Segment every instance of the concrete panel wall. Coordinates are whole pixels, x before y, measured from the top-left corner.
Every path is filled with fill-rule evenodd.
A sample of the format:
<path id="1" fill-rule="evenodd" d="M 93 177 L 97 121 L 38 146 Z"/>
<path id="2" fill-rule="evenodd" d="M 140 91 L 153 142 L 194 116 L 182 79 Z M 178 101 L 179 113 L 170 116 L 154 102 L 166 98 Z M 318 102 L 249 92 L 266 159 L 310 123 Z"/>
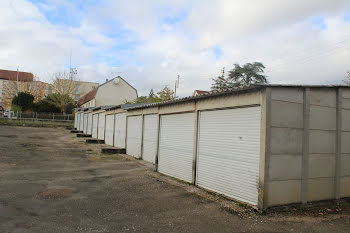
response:
<path id="1" fill-rule="evenodd" d="M 302 161 L 303 139 L 303 89 L 299 88 L 272 88 L 271 94 L 270 111 L 269 113 L 270 117 L 270 128 L 270 145 L 268 159 L 268 164 L 267 169 L 268 177 L 266 181 L 265 190 L 267 196 L 264 205 L 265 207 L 290 203 L 296 203 L 301 201 L 301 181 Z"/>
<path id="2" fill-rule="evenodd" d="M 267 195 L 265 207 L 284 204 L 296 203 L 350 197 L 350 90 L 346 88 L 311 88 L 272 88 L 270 104 L 270 123 L 266 127 L 270 127 L 269 134 L 270 140 L 267 158 L 268 164 L 266 172 L 268 176 L 265 187 Z"/>
<path id="3" fill-rule="evenodd" d="M 340 180 L 339 184 L 340 194 L 339 192 L 340 197 L 350 197 L 350 140 L 350 90 L 343 88 L 341 91 L 342 98 L 341 99 L 342 106 L 341 111 L 341 138 L 340 161 Z"/>
<path id="4" fill-rule="evenodd" d="M 148 108 L 134 109 L 134 110 L 132 109 L 128 110 L 127 113 L 128 116 L 136 115 L 140 115 L 144 114 L 142 115 L 151 114 L 157 114 L 158 112 L 158 107 L 150 107 Z"/>

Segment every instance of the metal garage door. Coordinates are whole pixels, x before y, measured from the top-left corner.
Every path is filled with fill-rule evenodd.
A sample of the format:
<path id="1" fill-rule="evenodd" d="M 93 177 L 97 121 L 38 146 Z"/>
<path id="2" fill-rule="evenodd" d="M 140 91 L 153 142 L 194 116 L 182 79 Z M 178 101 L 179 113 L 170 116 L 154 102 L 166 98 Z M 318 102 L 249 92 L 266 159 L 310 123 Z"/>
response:
<path id="1" fill-rule="evenodd" d="M 84 113 L 81 113 L 80 116 L 80 122 L 79 131 L 83 131 L 84 119 Z"/>
<path id="2" fill-rule="evenodd" d="M 84 127 L 83 125 L 84 129 L 83 127 L 83 133 L 86 134 L 87 134 L 88 122 L 88 114 L 86 113 L 84 113 Z"/>
<path id="3" fill-rule="evenodd" d="M 99 113 L 98 124 L 98 139 L 103 140 L 104 140 L 104 136 L 105 122 L 105 113 L 103 112 L 104 113 Z"/>
<path id="4" fill-rule="evenodd" d="M 144 116 L 143 135 L 143 145 L 142 156 L 143 160 L 150 162 L 155 163 L 156 148 L 157 144 L 158 126 L 158 116 L 157 114 L 154 114 L 150 115 L 146 115 Z"/>
<path id="5" fill-rule="evenodd" d="M 132 116 L 128 117 L 127 122 L 127 146 L 126 150 L 127 154 L 133 156 L 137 158 L 141 158 L 141 148 L 142 128 L 142 117 L 141 115 L 139 116 Z"/>
<path id="6" fill-rule="evenodd" d="M 74 125 L 75 130 L 77 128 L 78 114 L 79 113 L 75 113 L 74 124 Z"/>
<path id="7" fill-rule="evenodd" d="M 160 118 L 160 137 L 159 146 L 158 167 L 158 171 L 165 174 L 169 175 L 188 182 L 192 182 L 192 163 L 193 159 L 194 137 L 195 117 L 195 113 L 185 113 L 181 114 L 162 115 Z"/>
<path id="8" fill-rule="evenodd" d="M 114 126 L 114 114 L 110 114 L 112 115 L 106 115 L 106 119 L 105 132 L 105 144 L 113 146 Z"/>
<path id="9" fill-rule="evenodd" d="M 259 166 L 260 144 L 260 107 L 249 107 L 245 108 L 241 108 L 200 112 L 199 121 L 197 163 L 197 177 L 196 182 L 198 186 L 211 190 L 253 205 L 257 205 L 258 199 L 258 184 Z"/>
<path id="10" fill-rule="evenodd" d="M 88 123 L 87 134 L 91 135 L 92 133 L 92 119 L 93 121 L 92 117 L 92 113 L 88 113 Z"/>
<path id="11" fill-rule="evenodd" d="M 125 148 L 126 132 L 126 113 L 120 113 L 115 115 L 115 119 L 114 142 L 114 146 L 117 147 L 121 148 Z"/>
<path id="12" fill-rule="evenodd" d="M 94 114 L 92 118 L 93 118 L 92 125 L 92 138 L 97 138 L 98 136 L 98 114 Z"/>

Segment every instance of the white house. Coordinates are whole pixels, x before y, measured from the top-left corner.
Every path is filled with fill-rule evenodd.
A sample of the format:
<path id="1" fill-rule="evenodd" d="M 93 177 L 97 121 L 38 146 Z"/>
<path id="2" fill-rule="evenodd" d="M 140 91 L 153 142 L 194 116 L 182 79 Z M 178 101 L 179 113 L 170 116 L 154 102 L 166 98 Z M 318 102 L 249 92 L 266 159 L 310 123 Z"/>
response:
<path id="1" fill-rule="evenodd" d="M 119 76 L 115 78 L 110 80 L 109 80 L 95 88 L 79 99 L 78 105 L 83 108 L 88 107 L 99 107 L 105 105 L 118 105 L 123 104 L 127 101 L 130 101 L 135 99 L 138 97 L 137 90 L 122 78 Z"/>

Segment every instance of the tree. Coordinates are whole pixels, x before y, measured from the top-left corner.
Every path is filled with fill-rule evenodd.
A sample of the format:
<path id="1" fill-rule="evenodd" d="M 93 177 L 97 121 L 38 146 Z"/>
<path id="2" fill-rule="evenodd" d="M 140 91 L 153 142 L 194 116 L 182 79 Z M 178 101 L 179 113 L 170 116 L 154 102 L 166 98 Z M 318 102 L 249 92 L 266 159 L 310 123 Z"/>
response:
<path id="1" fill-rule="evenodd" d="M 229 88 L 243 87 L 252 85 L 257 84 L 264 84 L 269 82 L 264 74 L 263 75 L 265 67 L 262 63 L 258 62 L 252 63 L 247 63 L 242 66 L 238 64 L 234 64 L 234 68 L 228 72 L 228 77 L 226 78 L 222 75 L 215 79 L 213 79 L 214 83 L 212 86 L 212 90 L 220 91 Z"/>
<path id="2" fill-rule="evenodd" d="M 75 103 L 74 102 L 73 100 L 69 95 L 65 94 L 65 95 L 57 93 L 51 93 L 53 94 L 49 94 L 45 99 L 50 103 L 54 105 L 59 108 L 61 112 L 66 112 L 68 106 Z"/>
<path id="3" fill-rule="evenodd" d="M 167 101 L 174 100 L 174 91 L 167 86 L 165 86 L 162 90 L 157 93 L 159 97 L 160 101 Z"/>
<path id="4" fill-rule="evenodd" d="M 31 110 L 33 107 L 34 96 L 32 94 L 25 92 L 19 92 L 12 100 L 12 105 L 14 105 L 20 107 L 22 111 Z"/>
<path id="5" fill-rule="evenodd" d="M 77 88 L 75 80 L 75 76 L 66 71 L 62 72 L 58 72 L 54 74 L 52 88 L 52 92 L 61 96 L 65 96 L 67 95 L 71 97 L 76 93 L 76 88 Z"/>
<path id="6" fill-rule="evenodd" d="M 3 93 L 5 105 L 5 107 L 9 107 L 11 103 L 13 98 L 20 92 L 26 92 L 32 94 L 34 97 L 34 101 L 36 102 L 44 98 L 45 94 L 46 94 L 46 90 L 49 85 L 49 84 L 40 81 L 39 77 L 35 75 L 33 81 L 29 82 L 25 82 L 21 81 L 17 82 L 18 81 L 14 78 L 9 78 L 11 79 L 5 81 L 4 84 L 3 89 Z"/>
<path id="7" fill-rule="evenodd" d="M 350 71 L 347 71 L 347 73 L 345 79 L 344 78 L 343 82 L 345 85 L 350 85 Z"/>
<path id="8" fill-rule="evenodd" d="M 215 91 L 223 90 L 229 88 L 228 85 L 227 80 L 225 78 L 225 67 L 223 67 L 221 75 L 219 76 L 215 79 L 213 79 L 214 83 L 212 85 L 211 89 Z"/>
<path id="9" fill-rule="evenodd" d="M 155 94 L 153 88 L 152 88 L 149 93 L 148 98 L 148 102 L 155 103 L 155 102 L 159 102 L 161 101 L 159 97 Z"/>
<path id="10" fill-rule="evenodd" d="M 45 98 L 41 100 L 34 104 L 34 111 L 39 112 L 43 112 L 60 113 L 60 108 L 59 108 L 54 104 L 50 102 Z"/>

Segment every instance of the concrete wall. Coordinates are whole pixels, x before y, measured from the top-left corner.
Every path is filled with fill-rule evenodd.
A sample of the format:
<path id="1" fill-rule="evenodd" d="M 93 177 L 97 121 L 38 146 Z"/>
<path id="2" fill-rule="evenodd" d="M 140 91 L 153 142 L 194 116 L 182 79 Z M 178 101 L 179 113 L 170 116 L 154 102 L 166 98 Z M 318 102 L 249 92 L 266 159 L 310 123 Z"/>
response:
<path id="1" fill-rule="evenodd" d="M 126 100 L 128 101 L 135 100 L 137 97 L 137 91 L 123 80 L 124 79 L 119 78 L 119 83 L 117 85 L 114 81 L 114 79 L 100 86 L 97 91 L 95 98 L 96 100 L 95 107 L 97 107 L 105 105 L 115 105 L 124 104 Z"/>
<path id="2" fill-rule="evenodd" d="M 333 199 L 350 195 L 349 181 L 350 173 L 350 146 L 342 145 L 340 154 L 340 142 L 350 140 L 350 133 L 348 136 L 346 130 L 350 130 L 350 111 L 341 107 L 341 103 L 348 101 L 345 105 L 350 105 L 350 97 L 349 90 L 344 90 L 343 95 L 339 94 L 337 88 L 276 88 L 271 88 L 271 95 L 269 100 L 270 108 L 267 123 L 269 130 L 269 141 L 266 160 L 268 164 L 265 176 L 267 176 L 265 187 L 265 207 L 276 205 Z M 345 93 L 349 94 L 349 101 L 344 98 Z M 340 171 L 340 176 L 337 177 L 336 173 Z M 340 125 L 342 125 L 342 133 L 340 133 Z M 341 113 L 337 114 L 338 108 Z"/>
<path id="3" fill-rule="evenodd" d="M 342 199 L 342 197 L 350 197 L 350 90 L 343 88 L 341 91 L 341 97 L 342 95 L 341 104 L 342 108 L 341 109 L 341 126 L 340 159 L 340 170 L 339 174 L 340 178 L 339 186 L 339 195 Z"/>

